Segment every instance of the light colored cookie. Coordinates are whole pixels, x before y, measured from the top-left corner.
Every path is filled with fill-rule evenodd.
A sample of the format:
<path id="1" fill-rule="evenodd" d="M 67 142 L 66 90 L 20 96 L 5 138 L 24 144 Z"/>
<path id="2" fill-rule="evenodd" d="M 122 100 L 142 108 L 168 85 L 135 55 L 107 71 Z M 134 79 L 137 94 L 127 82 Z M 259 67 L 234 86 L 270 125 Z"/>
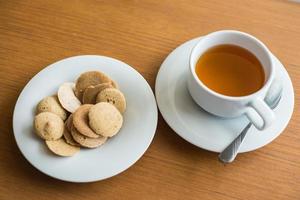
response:
<path id="1" fill-rule="evenodd" d="M 102 90 L 97 96 L 96 100 L 97 104 L 99 102 L 107 102 L 113 105 L 123 114 L 126 108 L 126 102 L 125 98 L 123 94 L 120 90 L 113 88 L 109 88 Z"/>
<path id="2" fill-rule="evenodd" d="M 67 143 L 74 146 L 80 146 L 73 138 L 70 132 L 71 132 L 72 122 L 72 115 L 70 115 L 66 121 L 65 123 L 65 127 L 63 135 Z"/>
<path id="3" fill-rule="evenodd" d="M 111 88 L 113 87 L 111 83 L 101 83 L 103 84 L 99 84 L 95 86 L 91 86 L 87 87 L 84 91 L 82 100 L 84 104 L 95 104 L 96 102 L 96 98 L 98 94 L 99 93 L 103 90 L 107 88 Z"/>
<path id="4" fill-rule="evenodd" d="M 116 107 L 109 103 L 105 102 L 101 102 L 91 107 L 89 113 L 89 122 L 90 126 L 96 133 L 106 137 L 111 137 L 118 133 L 121 127 L 123 122 L 123 118 L 121 114 Z"/>
<path id="5" fill-rule="evenodd" d="M 64 109 L 60 104 L 58 100 L 57 96 L 50 96 L 43 99 L 39 102 L 37 106 L 36 113 L 38 114 L 42 112 L 50 112 L 55 114 L 59 116 L 63 120 L 65 120 L 67 117 L 67 113 Z"/>
<path id="6" fill-rule="evenodd" d="M 97 71 L 87 71 L 89 72 L 82 73 L 79 77 L 76 82 L 75 89 L 75 93 L 77 97 L 81 100 L 82 100 L 83 93 L 86 88 L 90 86 L 94 86 L 103 83 L 110 83 L 112 82 L 110 78 L 108 76 L 101 72 Z"/>
<path id="7" fill-rule="evenodd" d="M 35 116 L 34 125 L 36 134 L 42 138 L 46 140 L 56 140 L 63 136 L 64 128 L 64 123 L 62 119 L 57 115 L 53 113 L 49 112 L 43 112 Z"/>
<path id="8" fill-rule="evenodd" d="M 67 143 L 73 146 L 80 146 L 73 138 L 70 132 L 66 127 L 64 130 L 64 131 L 63 135 L 65 140 L 66 140 Z"/>
<path id="9" fill-rule="evenodd" d="M 72 113 L 79 107 L 80 107 L 81 103 L 75 95 L 74 91 L 75 87 L 75 83 L 67 82 L 68 83 L 64 83 L 59 87 L 57 95 L 60 103 L 61 104 L 63 108 Z"/>
<path id="10" fill-rule="evenodd" d="M 85 104 L 81 106 L 73 113 L 73 124 L 78 131 L 83 135 L 92 138 L 97 138 L 100 136 L 94 132 L 89 126 L 89 120 L 88 115 L 89 111 L 92 106 L 91 104 Z"/>
<path id="11" fill-rule="evenodd" d="M 78 147 L 67 144 L 63 138 L 60 138 L 60 139 L 52 141 L 47 141 L 46 139 L 46 144 L 49 149 L 55 154 L 61 156 L 72 156 L 78 152 L 80 151 L 80 147 Z"/>
<path id="12" fill-rule="evenodd" d="M 107 139 L 107 137 L 103 137 L 101 136 L 97 138 L 90 138 L 83 135 L 78 132 L 74 126 L 72 126 L 71 130 L 71 134 L 74 140 L 82 146 L 88 148 L 95 148 L 105 143 Z"/>

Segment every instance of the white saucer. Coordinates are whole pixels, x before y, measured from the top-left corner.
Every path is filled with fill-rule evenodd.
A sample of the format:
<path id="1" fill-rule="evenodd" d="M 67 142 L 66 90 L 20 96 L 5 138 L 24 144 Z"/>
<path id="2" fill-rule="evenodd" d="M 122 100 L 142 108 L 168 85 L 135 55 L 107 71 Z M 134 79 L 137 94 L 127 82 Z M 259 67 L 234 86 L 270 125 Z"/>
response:
<path id="1" fill-rule="evenodd" d="M 146 81 L 138 72 L 128 65 L 120 61 L 108 57 L 87 55 L 89 56 L 78 56 L 65 59 L 52 64 L 33 77 L 25 87 L 18 98 L 15 108 L 13 118 L 13 126 L 15 138 L 18 146 L 25 158 L 36 168 L 46 174 L 55 178 L 72 182 L 90 182 L 105 179 L 115 175 L 125 170 L 136 162 L 144 153 L 150 144 L 155 134 L 157 123 L 157 109 L 155 99 L 152 90 Z M 83 149 L 77 154 L 72 157 L 61 157 L 53 155 L 47 148 L 44 142 L 36 136 L 32 127 L 36 105 L 42 98 L 56 93 L 59 85 L 64 82 L 74 81 L 81 73 L 90 70 L 99 70 L 104 72 L 117 82 L 127 101 L 127 109 L 124 115 L 124 122 L 120 132 L 114 137 L 110 139 L 101 147 L 94 149 Z"/>
<path id="2" fill-rule="evenodd" d="M 180 136 L 189 142 L 201 148 L 215 152 L 220 152 L 238 135 L 248 122 L 247 118 L 243 117 L 232 119 L 225 119 L 214 116 L 206 112 L 193 101 L 187 89 L 186 80 L 188 69 L 188 60 L 192 47 L 202 38 L 196 38 L 185 43 L 176 48 L 165 60 L 161 66 L 156 79 L 155 89 L 158 106 L 163 117 L 173 130 Z M 264 131 L 259 131 L 251 127 L 239 152 L 245 152 L 254 150 L 263 146 L 269 143 L 277 137 L 284 129 L 287 125 L 291 117 L 294 106 L 294 93 L 292 83 L 287 72 L 284 67 L 277 58 L 273 56 L 274 61 L 276 65 L 276 70 L 277 78 L 282 79 L 284 88 L 282 100 L 275 110 L 276 119 L 270 127 Z"/>

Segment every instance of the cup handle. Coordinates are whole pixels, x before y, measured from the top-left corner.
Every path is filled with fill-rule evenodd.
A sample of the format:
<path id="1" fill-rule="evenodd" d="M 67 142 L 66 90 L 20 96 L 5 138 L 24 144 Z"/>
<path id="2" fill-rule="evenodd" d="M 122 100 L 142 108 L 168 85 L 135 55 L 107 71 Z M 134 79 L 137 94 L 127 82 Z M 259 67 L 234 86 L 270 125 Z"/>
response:
<path id="1" fill-rule="evenodd" d="M 269 126 L 273 121 L 275 119 L 275 115 L 271 108 L 260 98 L 258 98 L 250 102 L 250 103 L 248 108 L 246 112 L 246 115 L 247 117 L 258 130 L 263 130 Z M 253 112 L 253 108 L 255 111 L 257 112 Z"/>

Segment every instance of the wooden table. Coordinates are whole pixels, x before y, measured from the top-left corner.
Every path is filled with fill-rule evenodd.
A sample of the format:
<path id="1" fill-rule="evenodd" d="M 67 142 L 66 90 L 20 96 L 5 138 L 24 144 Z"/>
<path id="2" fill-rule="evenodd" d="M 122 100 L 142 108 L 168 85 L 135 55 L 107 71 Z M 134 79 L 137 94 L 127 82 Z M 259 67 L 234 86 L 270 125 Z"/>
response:
<path id="1" fill-rule="evenodd" d="M 239 1 L 235 0 L 221 1 L 166 0 L 154 1 L 123 0 L 99 1 L 73 1 L 1 0 L 0 5 L 0 115 L 0 199 L 66 199 L 179 199 L 242 200 L 300 199 L 300 114 L 298 105 L 300 88 L 300 4 L 293 2 L 280 0 L 252 1 Z M 220 29 L 235 29 L 247 32 L 256 36 L 264 42 L 284 64 L 292 78 L 296 94 L 295 111 L 287 129 L 272 143 L 254 152 L 239 155 L 236 161 L 232 164 L 224 166 L 217 161 L 217 154 L 202 150 L 186 142 L 173 132 L 160 115 L 155 138 L 145 155 L 132 167 L 118 176 L 99 182 L 83 184 L 68 183 L 51 178 L 43 174 L 30 165 L 21 154 L 16 145 L 12 129 L 12 117 L 14 105 L 24 85 L 38 72 L 49 64 L 66 57 L 84 54 L 94 54 L 110 56 L 121 60 L 132 66 L 144 76 L 153 89 L 157 72 L 165 57 L 178 45 L 190 39 Z"/>

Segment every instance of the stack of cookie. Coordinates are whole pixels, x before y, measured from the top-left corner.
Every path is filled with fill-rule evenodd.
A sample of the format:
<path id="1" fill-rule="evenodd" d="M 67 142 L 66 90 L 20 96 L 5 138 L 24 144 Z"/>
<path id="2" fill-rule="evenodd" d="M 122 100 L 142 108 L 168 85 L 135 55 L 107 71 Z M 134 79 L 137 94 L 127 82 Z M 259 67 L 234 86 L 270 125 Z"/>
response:
<path id="1" fill-rule="evenodd" d="M 126 101 L 124 95 L 118 88 L 118 84 L 102 72 L 96 71 L 91 71 L 81 74 L 75 83 L 64 83 L 60 86 L 56 95 L 47 97 L 41 100 L 37 106 L 37 114 L 34 121 L 34 124 L 37 135 L 44 139 L 49 149 L 54 153 L 61 156 L 72 156 L 80 150 L 80 147 L 91 148 L 95 148 L 105 143 L 107 139 L 117 134 L 121 128 L 123 123 L 123 114 L 126 108 Z"/>

